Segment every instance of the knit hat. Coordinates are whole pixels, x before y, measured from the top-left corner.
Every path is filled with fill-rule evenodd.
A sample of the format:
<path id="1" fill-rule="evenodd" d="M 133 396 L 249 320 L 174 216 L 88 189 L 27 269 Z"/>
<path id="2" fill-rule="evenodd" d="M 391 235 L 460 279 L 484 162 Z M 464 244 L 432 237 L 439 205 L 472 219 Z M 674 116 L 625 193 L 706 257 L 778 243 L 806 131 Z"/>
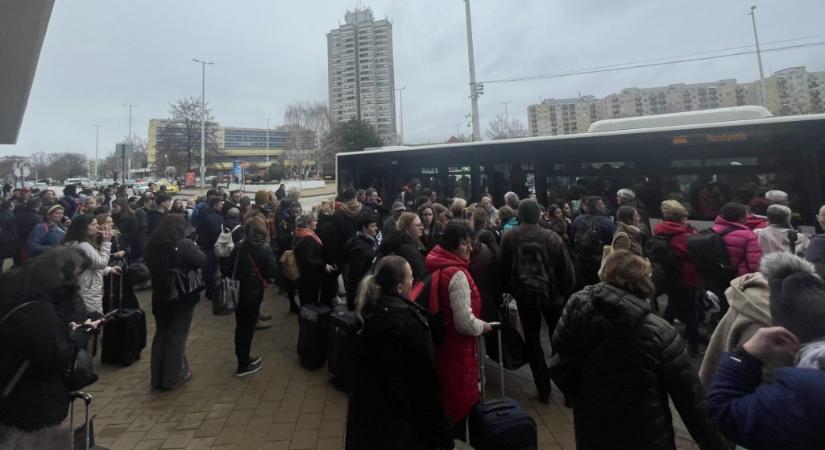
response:
<path id="1" fill-rule="evenodd" d="M 768 280 L 770 291 L 770 310 L 774 324 L 784 327 L 796 335 L 802 343 L 808 342 L 825 335 L 825 282 L 816 274 L 814 266 L 810 263 L 796 256 L 786 252 L 774 252 L 763 257 L 760 270 Z"/>
<path id="2" fill-rule="evenodd" d="M 65 208 L 61 205 L 58 204 L 53 206 L 48 209 L 47 215 L 49 215 L 54 211 L 57 209 L 60 209 L 65 210 Z"/>
<path id="3" fill-rule="evenodd" d="M 518 219 L 520 223 L 531 224 L 537 224 L 539 220 L 540 216 L 540 208 L 538 204 L 534 201 L 529 199 L 524 199 L 519 203 L 518 212 Z"/>

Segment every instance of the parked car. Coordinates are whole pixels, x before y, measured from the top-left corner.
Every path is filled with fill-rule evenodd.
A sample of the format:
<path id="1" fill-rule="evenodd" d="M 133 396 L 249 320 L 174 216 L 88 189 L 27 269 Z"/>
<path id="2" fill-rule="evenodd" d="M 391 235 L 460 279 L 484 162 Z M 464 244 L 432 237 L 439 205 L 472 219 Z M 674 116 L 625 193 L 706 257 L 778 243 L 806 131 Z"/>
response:
<path id="1" fill-rule="evenodd" d="M 178 193 L 179 189 L 177 185 L 173 182 L 165 179 L 159 179 L 156 183 L 159 189 L 162 185 L 166 187 L 166 192 L 169 193 Z"/>
<path id="2" fill-rule="evenodd" d="M 147 182 L 136 182 L 132 187 L 133 191 L 137 196 L 141 196 L 146 192 L 149 190 L 149 183 Z"/>

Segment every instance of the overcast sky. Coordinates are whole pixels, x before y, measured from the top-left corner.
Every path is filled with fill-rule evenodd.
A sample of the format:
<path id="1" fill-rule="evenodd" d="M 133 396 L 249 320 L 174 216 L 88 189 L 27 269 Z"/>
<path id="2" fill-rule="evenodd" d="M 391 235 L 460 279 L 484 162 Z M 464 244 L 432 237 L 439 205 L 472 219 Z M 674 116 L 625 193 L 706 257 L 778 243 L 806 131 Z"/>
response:
<path id="1" fill-rule="evenodd" d="M 121 104 L 134 103 L 133 132 L 146 139 L 149 118 L 167 118 L 170 103 L 183 96 L 200 96 L 201 70 L 192 57 L 215 61 L 207 70 L 206 97 L 221 125 L 263 128 L 270 117 L 274 126 L 281 122 L 286 105 L 303 100 L 328 101 L 326 33 L 343 22 L 345 12 L 359 4 L 355 1 L 325 0 L 197 0 L 57 0 L 55 4 L 17 145 L 0 145 L 0 155 L 27 154 L 37 151 L 72 151 L 94 156 L 95 124 L 101 124 L 101 157 L 114 149 L 114 143 L 128 135 L 128 110 Z M 650 0 L 472 0 L 477 79 L 486 80 L 569 70 L 748 45 L 754 43 L 748 8 L 755 0 L 696 0 L 689 2 Z M 470 135 L 465 116 L 469 111 L 464 3 L 459 0 L 365 0 L 360 4 L 371 7 L 377 19 L 388 17 L 393 24 L 396 87 L 407 86 L 403 96 L 405 136 L 407 143 L 442 142 L 458 131 Z M 482 128 L 509 103 L 510 115 L 526 122 L 526 106 L 543 98 L 562 98 L 590 94 L 602 97 L 626 87 L 648 87 L 673 83 L 713 81 L 726 78 L 751 81 L 759 77 L 754 55 L 748 55 L 718 60 L 547 80 L 487 85 L 480 102 Z M 825 3 L 821 0 L 756 1 L 760 41 L 765 42 L 822 34 Z M 808 70 L 825 70 L 825 45 L 763 55 L 766 74 L 786 67 L 807 65 Z M 806 42 L 825 41 L 824 35 Z"/>

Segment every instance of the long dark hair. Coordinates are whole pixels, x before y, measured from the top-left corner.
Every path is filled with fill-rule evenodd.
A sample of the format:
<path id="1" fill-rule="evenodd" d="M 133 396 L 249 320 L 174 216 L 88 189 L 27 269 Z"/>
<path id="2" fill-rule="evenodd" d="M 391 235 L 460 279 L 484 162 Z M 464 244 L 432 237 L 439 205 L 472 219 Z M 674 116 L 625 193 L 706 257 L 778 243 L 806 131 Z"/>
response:
<path id="1" fill-rule="evenodd" d="M 173 255 L 176 245 L 185 236 L 186 224 L 185 218 L 179 214 L 167 214 L 160 222 L 157 228 L 151 236 L 147 244 L 145 255 L 145 259 L 151 271 L 157 273 L 164 273 L 172 269 L 173 263 Z"/>
<path id="2" fill-rule="evenodd" d="M 73 219 L 69 228 L 64 236 L 63 243 L 67 245 L 77 243 L 88 242 L 98 249 L 99 245 L 95 238 L 94 239 L 88 236 L 87 229 L 90 224 L 96 220 L 92 214 L 81 214 Z"/>
<path id="3" fill-rule="evenodd" d="M 119 212 L 118 217 L 130 217 L 134 216 L 134 212 L 130 206 L 127 200 L 122 198 L 118 198 L 111 203 L 114 205 L 118 205 L 121 209 L 120 214 Z"/>

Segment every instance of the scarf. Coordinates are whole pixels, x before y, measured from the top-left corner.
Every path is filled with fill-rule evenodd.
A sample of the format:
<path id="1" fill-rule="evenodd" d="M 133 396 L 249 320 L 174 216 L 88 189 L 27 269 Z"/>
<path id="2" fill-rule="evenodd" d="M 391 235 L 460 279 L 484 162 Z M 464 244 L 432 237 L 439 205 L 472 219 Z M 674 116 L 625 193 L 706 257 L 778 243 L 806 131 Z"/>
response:
<path id="1" fill-rule="evenodd" d="M 319 245 L 323 245 L 320 239 L 314 231 L 309 228 L 297 228 L 295 231 L 295 237 L 297 241 L 305 237 L 309 237 L 315 240 Z"/>
<path id="2" fill-rule="evenodd" d="M 361 212 L 362 208 L 362 204 L 356 200 L 352 200 L 342 205 L 341 209 L 343 210 L 346 215 L 352 218 L 357 217 Z"/>

